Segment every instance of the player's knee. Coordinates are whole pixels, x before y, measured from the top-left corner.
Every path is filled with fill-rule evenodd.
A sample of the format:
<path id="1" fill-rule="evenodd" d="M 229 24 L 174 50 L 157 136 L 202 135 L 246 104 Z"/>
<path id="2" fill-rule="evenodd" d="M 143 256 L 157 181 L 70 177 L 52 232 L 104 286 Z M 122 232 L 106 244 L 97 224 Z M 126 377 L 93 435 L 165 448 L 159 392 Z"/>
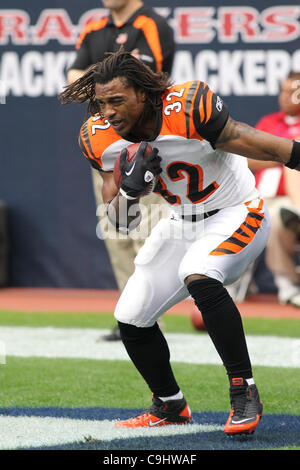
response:
<path id="1" fill-rule="evenodd" d="M 126 324 L 130 325 L 137 326 L 136 322 L 134 317 L 129 314 L 128 311 L 125 311 L 120 308 L 117 308 L 114 313 L 114 316 L 118 323 Z"/>
<path id="2" fill-rule="evenodd" d="M 131 277 L 128 281 L 117 303 L 114 314 L 117 321 L 139 327 L 147 327 L 153 325 L 153 321 L 148 314 L 148 305 L 151 301 L 153 295 L 150 281 L 146 277 L 142 269 L 136 269 L 135 273 Z"/>
<path id="3" fill-rule="evenodd" d="M 215 307 L 228 300 L 230 297 L 226 289 L 221 282 L 215 279 L 206 277 L 196 279 L 188 281 L 187 287 L 190 294 L 194 300 L 197 306 L 201 312 L 208 311 L 214 309 Z"/>
<path id="4" fill-rule="evenodd" d="M 135 328 L 147 328 L 153 326 L 153 320 L 148 318 L 146 315 L 143 315 L 138 312 L 134 312 L 130 314 L 131 309 L 125 308 L 124 309 L 119 306 L 115 311 L 114 316 L 117 321 L 123 324 L 126 324 Z"/>
<path id="5" fill-rule="evenodd" d="M 195 281 L 199 279 L 203 279 L 208 277 L 207 276 L 198 274 L 194 274 L 187 276 L 184 280 L 184 281 L 187 286 L 190 282 Z"/>

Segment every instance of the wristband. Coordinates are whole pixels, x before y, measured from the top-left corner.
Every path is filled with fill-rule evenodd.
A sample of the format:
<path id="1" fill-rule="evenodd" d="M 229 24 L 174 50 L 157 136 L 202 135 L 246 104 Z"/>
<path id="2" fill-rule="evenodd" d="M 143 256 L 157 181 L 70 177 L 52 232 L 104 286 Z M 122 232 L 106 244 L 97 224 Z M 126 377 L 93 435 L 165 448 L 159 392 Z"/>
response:
<path id="1" fill-rule="evenodd" d="M 290 161 L 284 165 L 291 169 L 294 169 L 299 165 L 300 161 L 300 142 L 295 140 L 294 140 L 291 154 Z"/>

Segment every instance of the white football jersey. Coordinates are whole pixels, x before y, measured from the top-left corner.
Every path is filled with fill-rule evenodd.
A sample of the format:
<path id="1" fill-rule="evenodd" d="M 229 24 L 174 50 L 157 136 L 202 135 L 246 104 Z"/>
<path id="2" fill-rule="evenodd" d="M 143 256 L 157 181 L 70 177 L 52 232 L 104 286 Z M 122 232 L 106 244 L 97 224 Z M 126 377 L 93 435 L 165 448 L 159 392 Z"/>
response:
<path id="1" fill-rule="evenodd" d="M 155 133 L 149 140 L 150 145 L 157 148 L 162 159 L 161 164 L 162 172 L 154 192 L 159 192 L 173 207 L 176 212 L 206 212 L 235 205 L 253 198 L 255 194 L 255 179 L 248 167 L 247 159 L 243 157 L 222 151 L 214 148 L 214 144 L 217 140 L 228 119 L 228 110 L 220 97 L 213 93 L 204 82 L 192 81 L 182 84 L 177 84 L 169 88 L 162 98 L 162 105 L 157 117 L 157 123 Z M 98 116 L 89 118 L 80 129 L 79 144 L 84 154 L 91 162 L 94 167 L 102 171 L 113 171 L 115 161 L 122 149 L 136 140 L 130 136 L 125 139 L 118 135 L 107 120 Z"/>

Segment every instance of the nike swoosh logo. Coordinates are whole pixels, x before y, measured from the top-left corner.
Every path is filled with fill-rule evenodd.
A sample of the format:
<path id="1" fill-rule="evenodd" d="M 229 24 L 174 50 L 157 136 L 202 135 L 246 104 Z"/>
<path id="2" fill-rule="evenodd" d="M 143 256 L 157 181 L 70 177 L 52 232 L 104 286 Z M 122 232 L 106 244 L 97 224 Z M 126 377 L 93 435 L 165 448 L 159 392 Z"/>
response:
<path id="1" fill-rule="evenodd" d="M 152 421 L 150 418 L 149 425 L 151 427 L 155 426 L 164 421 L 168 419 L 166 418 L 164 418 L 157 421 L 153 422 Z"/>
<path id="2" fill-rule="evenodd" d="M 132 168 L 131 167 L 130 171 L 126 172 L 125 170 L 125 173 L 128 177 L 129 176 L 131 175 L 134 169 L 136 162 L 134 162 Z"/>
<path id="3" fill-rule="evenodd" d="M 244 423 L 248 421 L 252 421 L 253 418 L 247 418 L 240 420 L 236 421 L 232 420 L 232 424 L 240 424 Z"/>

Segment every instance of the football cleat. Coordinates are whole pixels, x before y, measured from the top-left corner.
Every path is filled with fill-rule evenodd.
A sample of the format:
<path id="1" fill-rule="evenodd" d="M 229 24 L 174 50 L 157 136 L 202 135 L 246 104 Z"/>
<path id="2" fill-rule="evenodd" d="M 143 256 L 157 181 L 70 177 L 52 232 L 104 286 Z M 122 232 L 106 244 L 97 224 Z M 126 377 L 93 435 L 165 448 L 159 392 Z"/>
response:
<path id="1" fill-rule="evenodd" d="M 224 428 L 226 435 L 246 434 L 252 434 L 255 430 L 263 414 L 263 406 L 260 400 L 258 391 L 255 384 L 248 386 L 243 378 L 234 378 L 231 383 L 230 390 L 231 412 Z"/>
<path id="2" fill-rule="evenodd" d="M 129 428 L 146 427 L 152 427 L 176 424 L 187 424 L 191 419 L 191 411 L 184 398 L 177 400 L 170 400 L 165 402 L 154 396 L 152 406 L 139 415 L 124 421 L 119 421 L 115 423 L 115 427 L 125 427 Z"/>

